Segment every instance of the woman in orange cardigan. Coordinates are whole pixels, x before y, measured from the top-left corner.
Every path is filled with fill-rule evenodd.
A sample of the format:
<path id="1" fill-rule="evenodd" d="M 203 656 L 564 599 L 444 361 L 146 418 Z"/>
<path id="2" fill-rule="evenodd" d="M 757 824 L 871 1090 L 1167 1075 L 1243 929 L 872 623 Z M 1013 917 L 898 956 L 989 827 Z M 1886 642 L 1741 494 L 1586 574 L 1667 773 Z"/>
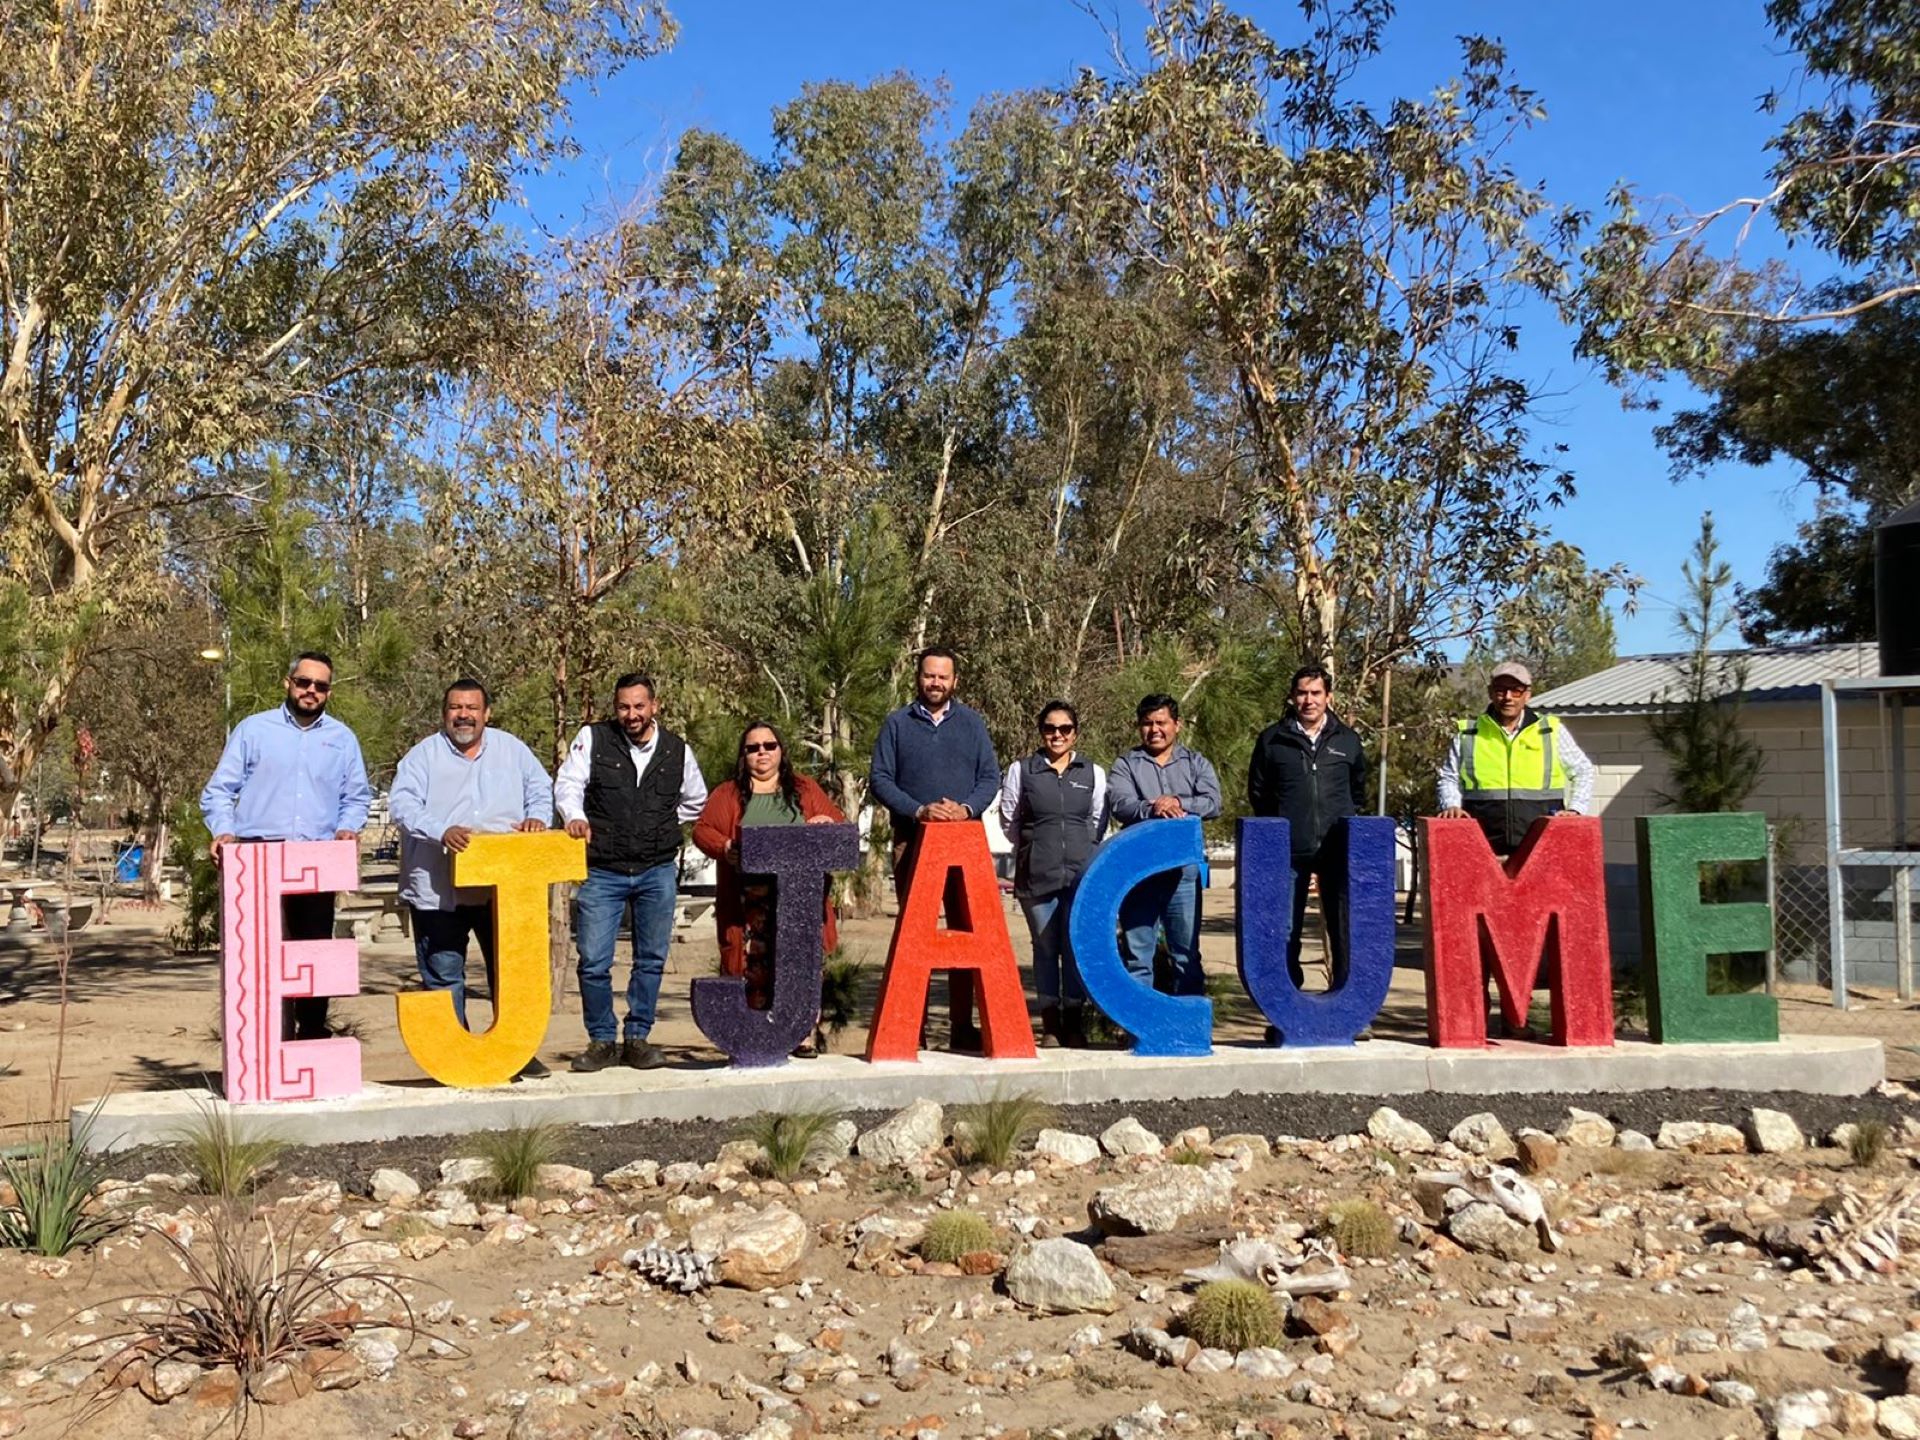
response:
<path id="1" fill-rule="evenodd" d="M 722 974 L 745 977 L 747 1005 L 758 1010 L 771 1006 L 774 928 L 771 877 L 742 877 L 738 839 L 742 827 L 761 824 L 842 823 L 844 818 L 815 780 L 795 773 L 784 740 L 773 724 L 755 719 L 746 726 L 740 740 L 733 783 L 715 786 L 692 830 L 694 844 L 718 863 L 715 914 Z M 837 944 L 836 918 L 830 894 L 823 899 L 823 950 L 829 954 Z M 802 1045 L 795 1054 L 814 1054 L 814 1045 Z"/>

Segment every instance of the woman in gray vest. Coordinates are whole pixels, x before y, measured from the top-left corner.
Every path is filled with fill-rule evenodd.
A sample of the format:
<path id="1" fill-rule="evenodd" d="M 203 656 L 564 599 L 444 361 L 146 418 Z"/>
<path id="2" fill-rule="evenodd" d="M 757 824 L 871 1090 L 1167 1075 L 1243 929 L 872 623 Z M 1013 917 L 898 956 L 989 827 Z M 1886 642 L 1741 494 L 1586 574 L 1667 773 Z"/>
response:
<path id="1" fill-rule="evenodd" d="M 1107 826 L 1105 770 L 1077 753 L 1078 713 L 1064 700 L 1049 701 L 1038 717 L 1040 749 L 1008 766 L 1001 788 L 999 819 L 1016 855 L 1015 890 L 1030 929 L 1036 990 L 1040 1001 L 1043 1044 L 1077 1048 L 1084 1045 L 1083 1013 L 1086 996 L 1067 938 L 1072 892 Z"/>

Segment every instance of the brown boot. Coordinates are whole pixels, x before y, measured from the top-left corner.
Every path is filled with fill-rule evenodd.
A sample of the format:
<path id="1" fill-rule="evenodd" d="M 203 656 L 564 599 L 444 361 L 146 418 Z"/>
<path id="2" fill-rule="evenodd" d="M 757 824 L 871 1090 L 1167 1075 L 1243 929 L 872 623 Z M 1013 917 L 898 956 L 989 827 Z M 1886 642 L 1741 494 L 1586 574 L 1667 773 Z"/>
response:
<path id="1" fill-rule="evenodd" d="M 1040 1047 L 1044 1049 L 1063 1048 L 1067 1043 L 1063 1030 L 1061 1006 L 1055 1004 L 1047 1004 L 1040 1009 Z"/>

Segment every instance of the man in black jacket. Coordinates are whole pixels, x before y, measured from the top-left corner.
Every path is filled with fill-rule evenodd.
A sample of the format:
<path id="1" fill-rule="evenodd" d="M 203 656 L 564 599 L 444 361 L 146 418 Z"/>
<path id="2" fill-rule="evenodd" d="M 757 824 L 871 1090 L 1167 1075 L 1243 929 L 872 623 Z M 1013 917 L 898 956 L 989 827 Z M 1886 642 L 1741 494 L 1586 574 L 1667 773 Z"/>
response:
<path id="1" fill-rule="evenodd" d="M 1333 679 L 1323 666 L 1305 666 L 1292 676 L 1289 713 L 1260 734 L 1251 757 L 1248 785 L 1249 808 L 1254 816 L 1289 820 L 1293 882 L 1292 926 L 1288 947 L 1288 973 L 1297 987 L 1304 979 L 1300 958 L 1308 883 L 1318 877 L 1322 910 L 1329 938 L 1330 988 L 1344 984 L 1348 971 L 1340 860 L 1326 840 L 1335 822 L 1364 812 L 1368 770 L 1360 737 L 1329 710 Z"/>

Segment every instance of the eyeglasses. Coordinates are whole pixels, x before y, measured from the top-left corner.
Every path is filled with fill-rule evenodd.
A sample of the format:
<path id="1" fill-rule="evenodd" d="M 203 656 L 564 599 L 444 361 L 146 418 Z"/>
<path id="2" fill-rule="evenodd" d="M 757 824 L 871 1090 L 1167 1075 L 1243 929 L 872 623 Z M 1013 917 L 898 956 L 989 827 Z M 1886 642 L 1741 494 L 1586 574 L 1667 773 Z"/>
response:
<path id="1" fill-rule="evenodd" d="M 778 752 L 781 747 L 779 742 L 774 741 L 743 744 L 743 753 L 750 754 Z"/>
<path id="2" fill-rule="evenodd" d="M 1039 727 L 1041 733 L 1049 735 L 1068 735 L 1074 733 L 1077 727 L 1073 724 L 1052 724 L 1042 723 Z"/>
<path id="3" fill-rule="evenodd" d="M 291 683 L 295 689 L 311 689 L 322 694 L 329 693 L 332 687 L 332 681 L 300 676 L 295 676 L 291 678 Z"/>

